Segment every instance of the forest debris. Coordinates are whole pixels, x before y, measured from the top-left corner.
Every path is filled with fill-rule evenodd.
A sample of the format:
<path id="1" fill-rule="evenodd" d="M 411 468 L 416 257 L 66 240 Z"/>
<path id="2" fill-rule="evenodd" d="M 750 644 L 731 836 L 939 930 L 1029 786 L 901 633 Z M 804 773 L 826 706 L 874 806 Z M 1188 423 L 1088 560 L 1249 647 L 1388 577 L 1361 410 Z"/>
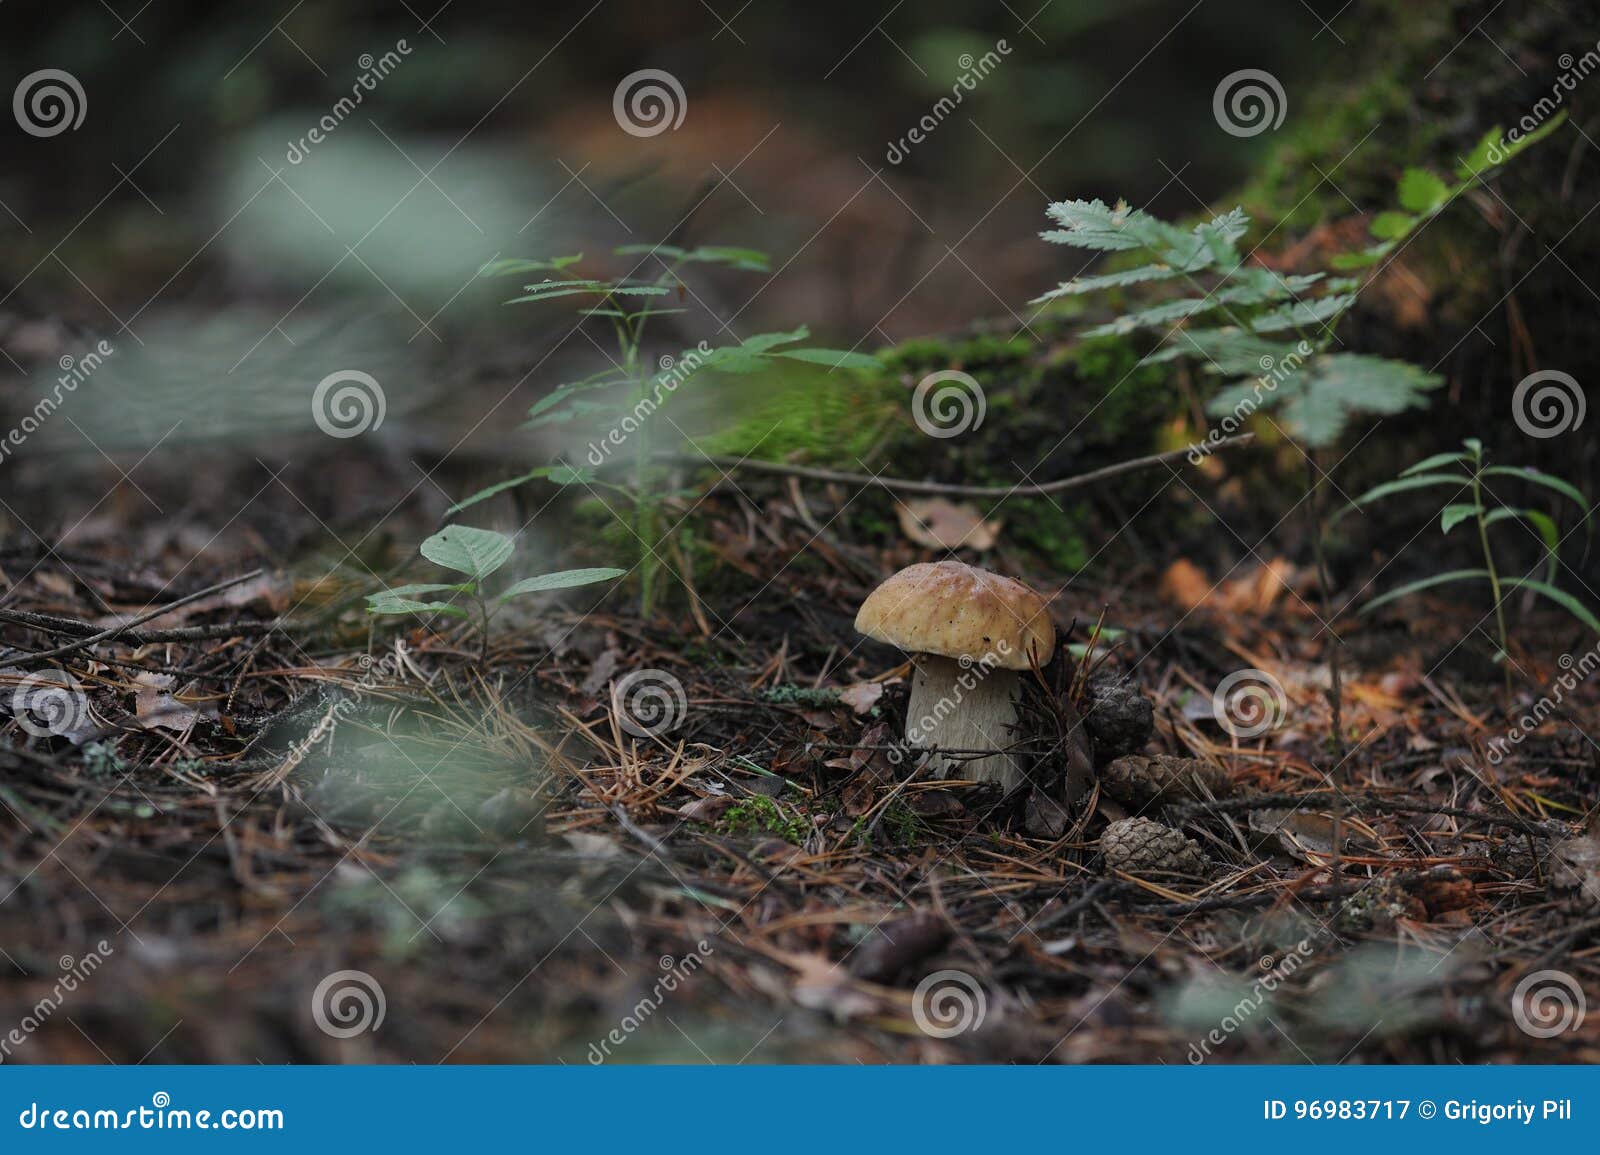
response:
<path id="1" fill-rule="evenodd" d="M 1208 862 L 1198 844 L 1179 831 L 1149 819 L 1135 817 L 1112 822 L 1101 835 L 1099 845 L 1108 870 L 1137 875 L 1156 873 L 1199 875 L 1206 873 Z"/>
<path id="2" fill-rule="evenodd" d="M 1351 816 L 1336 820 L 1332 815 L 1302 810 L 1280 809 L 1260 809 L 1251 811 L 1249 817 L 1250 828 L 1257 833 L 1274 837 L 1288 853 L 1314 863 L 1348 852 L 1353 834 L 1371 840 L 1368 850 L 1380 841 L 1380 836 L 1369 825 Z"/>
<path id="3" fill-rule="evenodd" d="M 1129 806 L 1140 807 L 1155 803 L 1165 804 L 1186 800 L 1203 801 L 1213 797 L 1224 797 L 1233 794 L 1234 784 L 1226 771 L 1205 761 L 1159 754 L 1148 756 L 1134 754 L 1115 759 L 1101 771 L 1101 784 L 1111 797 Z"/>
<path id="4" fill-rule="evenodd" d="M 976 506 L 968 502 L 954 503 L 943 497 L 913 498 L 897 504 L 897 515 L 902 531 L 914 543 L 928 548 L 949 550 L 967 548 L 979 552 L 988 551 L 996 546 L 1003 523 L 984 519 Z"/>
<path id="5" fill-rule="evenodd" d="M 1181 558 L 1171 564 L 1163 574 L 1158 585 L 1158 592 L 1163 599 L 1187 612 L 1197 609 L 1207 601 L 1212 591 L 1212 584 L 1202 570 L 1187 558 Z"/>
<path id="6" fill-rule="evenodd" d="M 839 698 L 842 703 L 850 707 L 856 715 L 866 715 L 871 711 L 883 694 L 885 685 L 881 682 L 856 682 L 839 691 Z"/>
<path id="7" fill-rule="evenodd" d="M 1600 903 L 1600 812 L 1591 818 L 1588 830 L 1583 834 L 1558 841 L 1552 849 L 1552 882 L 1560 890 L 1577 890 L 1591 902 Z"/>
<path id="8" fill-rule="evenodd" d="M 210 711 L 180 701 L 172 692 L 178 681 L 173 675 L 145 672 L 135 676 L 135 716 L 144 727 L 158 727 L 180 732 L 187 730 Z"/>
<path id="9" fill-rule="evenodd" d="M 929 912 L 920 913 L 882 923 L 863 938 L 852 958 L 850 970 L 855 977 L 875 982 L 887 982 L 916 962 L 942 947 L 951 937 L 951 929 L 944 920 Z"/>

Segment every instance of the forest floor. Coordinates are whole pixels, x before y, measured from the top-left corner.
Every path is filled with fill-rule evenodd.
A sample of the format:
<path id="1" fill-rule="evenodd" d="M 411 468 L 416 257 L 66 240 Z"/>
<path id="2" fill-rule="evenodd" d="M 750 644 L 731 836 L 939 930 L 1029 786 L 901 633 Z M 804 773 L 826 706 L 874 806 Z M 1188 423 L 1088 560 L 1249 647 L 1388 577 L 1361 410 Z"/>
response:
<path id="1" fill-rule="evenodd" d="M 8 1062 L 1600 1062 L 1600 1015 L 1577 1010 L 1600 986 L 1600 839 L 1584 830 L 1600 786 L 1600 698 L 1585 684 L 1511 745 L 1505 727 L 1591 654 L 1539 663 L 1569 643 L 1531 618 L 1520 625 L 1511 681 L 1483 660 L 1484 607 L 1428 600 L 1378 619 L 1329 618 L 1313 572 L 1251 556 L 1225 574 L 1167 557 L 1107 578 L 1026 573 L 1004 548 L 965 557 L 1049 593 L 1062 646 L 1034 684 L 1029 784 L 1018 791 L 932 776 L 887 754 L 905 722 L 906 656 L 855 633 L 854 611 L 879 580 L 926 553 L 856 531 L 850 486 L 741 474 L 711 487 L 692 508 L 704 590 L 685 589 L 683 553 L 664 553 L 670 611 L 642 621 L 623 592 L 572 591 L 533 615 L 496 624 L 485 656 L 473 624 L 370 627 L 360 597 L 376 583 L 352 567 L 290 577 L 261 551 L 205 548 L 191 565 L 150 563 L 139 534 L 108 534 L 94 550 L 12 541 L 0 556 L 8 740 L 0 745 L 0 1030 L 25 1024 Z M 1112 869 L 1099 841 L 1108 824 L 1136 815 L 1183 832 L 1164 862 Z M 1249 670 L 1266 714 L 1222 726 L 1217 686 Z M 1151 733 L 1102 717 L 1132 689 L 1151 703 Z M 1084 756 L 1101 770 L 1087 796 L 1065 798 L 1063 769 Z M 72 717 L 52 734 L 24 727 L 53 697 Z"/>

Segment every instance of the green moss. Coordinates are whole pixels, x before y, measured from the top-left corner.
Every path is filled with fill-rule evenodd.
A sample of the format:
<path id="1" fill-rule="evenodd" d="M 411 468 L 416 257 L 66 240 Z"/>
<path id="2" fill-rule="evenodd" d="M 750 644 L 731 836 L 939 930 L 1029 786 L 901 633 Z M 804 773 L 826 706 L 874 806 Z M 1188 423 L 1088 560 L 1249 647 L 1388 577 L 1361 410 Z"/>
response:
<path id="1" fill-rule="evenodd" d="M 789 814 L 774 800 L 762 795 L 755 795 L 727 809 L 718 826 L 725 833 L 747 837 L 759 834 L 773 835 L 799 845 L 809 836 L 812 825 L 802 813 Z"/>
<path id="2" fill-rule="evenodd" d="M 785 683 L 762 690 L 760 697 L 767 702 L 784 705 L 796 705 L 808 708 L 825 708 L 838 705 L 840 701 L 838 691 L 824 687 L 808 687 Z"/>

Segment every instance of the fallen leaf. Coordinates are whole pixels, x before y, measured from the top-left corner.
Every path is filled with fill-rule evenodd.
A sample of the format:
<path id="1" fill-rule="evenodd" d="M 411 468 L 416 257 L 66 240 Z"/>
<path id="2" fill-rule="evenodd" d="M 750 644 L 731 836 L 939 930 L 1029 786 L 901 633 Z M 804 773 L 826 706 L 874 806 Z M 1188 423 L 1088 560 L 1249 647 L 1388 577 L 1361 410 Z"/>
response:
<path id="1" fill-rule="evenodd" d="M 867 715 L 882 696 L 884 691 L 884 684 L 876 682 L 857 682 L 839 691 L 839 699 L 858 715 Z"/>
<path id="2" fill-rule="evenodd" d="M 145 672 L 135 676 L 135 717 L 145 728 L 158 727 L 180 732 L 185 731 L 210 711 L 206 708 L 197 708 L 179 700 L 171 693 L 178 682 L 173 675 Z"/>
<path id="3" fill-rule="evenodd" d="M 979 552 L 990 550 L 996 545 L 1003 523 L 984 519 L 976 507 L 969 503 L 954 504 L 943 497 L 915 498 L 900 503 L 896 509 L 901 528 L 910 541 L 928 548 L 943 549 L 969 548 Z"/>
<path id="4" fill-rule="evenodd" d="M 1600 902 L 1600 815 L 1591 820 L 1589 829 L 1585 834 L 1561 840 L 1551 849 L 1554 862 L 1551 879 L 1559 889 L 1578 890 L 1591 902 Z"/>
<path id="5" fill-rule="evenodd" d="M 1210 580 L 1194 563 L 1185 558 L 1181 558 L 1169 566 L 1160 580 L 1158 590 L 1161 597 L 1184 611 L 1191 611 L 1206 603 L 1211 598 L 1212 588 Z"/>

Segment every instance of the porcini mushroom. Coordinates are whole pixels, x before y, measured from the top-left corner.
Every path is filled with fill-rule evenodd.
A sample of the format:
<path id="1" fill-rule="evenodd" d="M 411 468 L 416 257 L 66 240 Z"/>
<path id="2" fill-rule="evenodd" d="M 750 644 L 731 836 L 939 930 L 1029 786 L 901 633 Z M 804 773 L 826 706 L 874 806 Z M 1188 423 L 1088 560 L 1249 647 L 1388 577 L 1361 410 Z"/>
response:
<path id="1" fill-rule="evenodd" d="M 1020 686 L 1019 671 L 1049 662 L 1055 647 L 1055 633 L 1044 598 L 1019 582 L 954 560 L 910 565 L 887 579 L 863 602 L 854 624 L 859 632 L 909 653 L 914 669 L 905 736 L 910 745 L 948 750 L 990 750 L 996 753 L 980 756 L 933 754 L 933 769 L 939 777 L 966 777 L 999 783 L 1008 791 L 1022 781 L 1023 765 L 1006 747 L 1012 745 Z"/>

